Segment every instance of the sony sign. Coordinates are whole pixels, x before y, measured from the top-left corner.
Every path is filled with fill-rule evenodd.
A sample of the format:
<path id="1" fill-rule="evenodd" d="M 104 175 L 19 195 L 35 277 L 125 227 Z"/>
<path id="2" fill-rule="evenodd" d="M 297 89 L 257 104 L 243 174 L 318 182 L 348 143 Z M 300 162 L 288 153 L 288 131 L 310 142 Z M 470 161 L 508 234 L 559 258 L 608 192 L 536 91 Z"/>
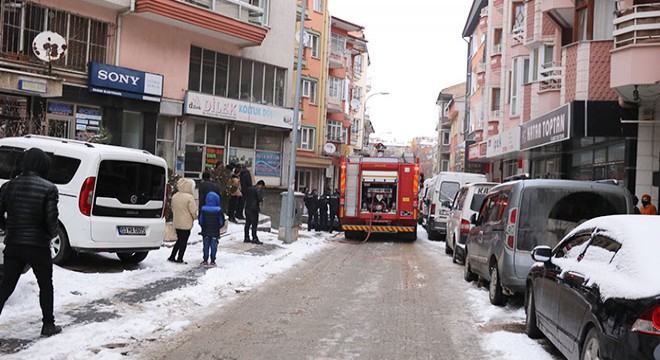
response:
<path id="1" fill-rule="evenodd" d="M 163 75 L 150 73 L 132 69 L 95 62 L 91 62 L 89 66 L 89 90 L 96 93 L 111 94 L 124 97 L 135 98 L 152 101 L 159 101 L 163 93 Z"/>
<path id="2" fill-rule="evenodd" d="M 99 80 L 105 81 L 106 80 L 117 83 L 131 84 L 137 87 L 140 77 L 125 74 L 121 74 L 113 71 L 99 70 L 97 74 Z"/>

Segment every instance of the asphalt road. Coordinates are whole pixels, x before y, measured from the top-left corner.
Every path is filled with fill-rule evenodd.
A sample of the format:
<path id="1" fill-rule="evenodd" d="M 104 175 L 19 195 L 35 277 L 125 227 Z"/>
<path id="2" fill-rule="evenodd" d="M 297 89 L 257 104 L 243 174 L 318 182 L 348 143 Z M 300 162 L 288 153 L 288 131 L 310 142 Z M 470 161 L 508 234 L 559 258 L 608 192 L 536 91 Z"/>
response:
<path id="1" fill-rule="evenodd" d="M 464 288 L 460 286 L 462 268 L 440 258 L 446 256 L 441 248 L 424 241 L 412 243 L 371 240 L 358 245 L 339 242 L 316 254 L 289 271 L 268 282 L 260 289 L 245 293 L 243 297 L 205 317 L 205 321 L 192 324 L 169 339 L 141 345 L 136 355 L 146 359 L 488 359 L 489 355 L 479 348 L 480 332 L 466 304 Z"/>

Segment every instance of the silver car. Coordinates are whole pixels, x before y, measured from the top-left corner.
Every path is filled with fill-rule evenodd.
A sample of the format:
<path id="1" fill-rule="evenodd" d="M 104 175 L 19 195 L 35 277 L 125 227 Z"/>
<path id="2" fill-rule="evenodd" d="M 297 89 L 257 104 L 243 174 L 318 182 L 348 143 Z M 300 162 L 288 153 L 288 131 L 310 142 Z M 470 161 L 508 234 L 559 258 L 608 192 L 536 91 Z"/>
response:
<path id="1" fill-rule="evenodd" d="M 466 281 L 473 281 L 478 277 L 489 281 L 489 294 L 490 302 L 495 305 L 504 305 L 507 296 L 524 293 L 526 278 L 534 261 L 530 255 L 531 250 L 538 245 L 554 246 L 571 230 L 580 223 L 592 218 L 605 215 L 633 213 L 632 198 L 628 190 L 620 186 L 590 181 L 533 179 L 507 182 L 492 188 L 484 200 L 479 213 L 472 216 L 471 221 L 475 226 L 470 231 L 466 240 L 464 268 L 464 277 Z"/>

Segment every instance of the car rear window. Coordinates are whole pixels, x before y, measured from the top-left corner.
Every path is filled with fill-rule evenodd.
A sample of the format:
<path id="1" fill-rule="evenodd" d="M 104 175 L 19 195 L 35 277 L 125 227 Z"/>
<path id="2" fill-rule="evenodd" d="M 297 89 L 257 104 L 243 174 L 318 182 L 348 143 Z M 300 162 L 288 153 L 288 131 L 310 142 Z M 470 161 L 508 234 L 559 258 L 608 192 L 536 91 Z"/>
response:
<path id="1" fill-rule="evenodd" d="M 480 209 L 484 199 L 485 199 L 486 195 L 487 194 L 476 194 L 476 192 L 473 196 L 470 206 L 470 209 L 476 212 L 478 212 Z"/>
<path id="2" fill-rule="evenodd" d="M 157 201 L 162 201 L 165 193 L 165 169 L 160 166 L 137 162 L 125 161 L 105 160 L 100 163 L 98 175 L 96 182 L 95 197 L 115 198 L 123 204 L 143 205 L 152 200 Z M 102 216 L 145 217 L 158 217 L 160 210 L 136 210 L 114 209 L 107 207 L 95 205 L 92 214 Z"/>
<path id="3" fill-rule="evenodd" d="M 547 245 L 553 247 L 573 228 L 585 221 L 595 217 L 616 214 L 627 214 L 626 198 L 620 194 L 572 189 L 531 188 L 523 190 L 521 207 L 518 211 L 520 218 L 516 249 L 529 251 L 538 245 Z"/>

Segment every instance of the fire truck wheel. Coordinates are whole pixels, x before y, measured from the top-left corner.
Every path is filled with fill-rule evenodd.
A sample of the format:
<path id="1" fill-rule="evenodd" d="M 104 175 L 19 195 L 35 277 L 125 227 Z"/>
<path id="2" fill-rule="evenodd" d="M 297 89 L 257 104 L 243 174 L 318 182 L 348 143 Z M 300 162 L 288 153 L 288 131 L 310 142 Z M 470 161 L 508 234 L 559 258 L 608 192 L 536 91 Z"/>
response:
<path id="1" fill-rule="evenodd" d="M 344 234 L 345 234 L 345 238 L 351 240 L 357 239 L 357 232 L 355 231 L 345 231 Z"/>
<path id="2" fill-rule="evenodd" d="M 400 233 L 400 238 L 405 241 L 413 242 L 416 241 L 417 237 L 417 230 L 415 227 L 415 231 L 411 232 L 406 232 Z"/>
<path id="3" fill-rule="evenodd" d="M 440 240 L 441 236 L 441 235 L 439 232 L 431 230 L 428 230 L 428 239 L 431 240 L 436 241 Z"/>

